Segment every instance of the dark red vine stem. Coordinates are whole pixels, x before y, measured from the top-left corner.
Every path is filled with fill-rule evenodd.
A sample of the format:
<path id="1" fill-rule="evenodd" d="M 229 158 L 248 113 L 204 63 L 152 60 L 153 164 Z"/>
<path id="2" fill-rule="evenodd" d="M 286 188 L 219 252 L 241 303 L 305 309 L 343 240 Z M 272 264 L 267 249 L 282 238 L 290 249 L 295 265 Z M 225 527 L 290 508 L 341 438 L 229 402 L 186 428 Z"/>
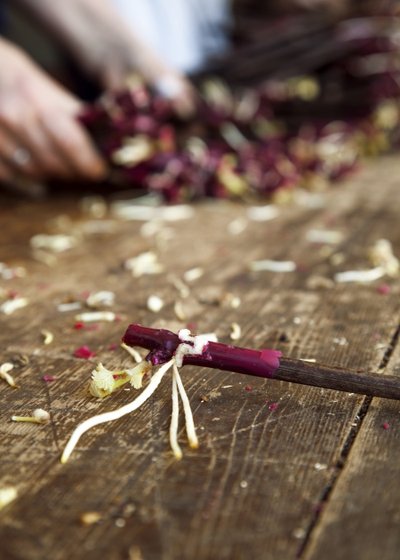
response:
<path id="1" fill-rule="evenodd" d="M 209 342 L 201 355 L 188 355 L 183 360 L 183 365 L 194 365 L 266 378 L 343 391 L 394 399 L 400 399 L 400 379 L 392 376 L 368 372 L 361 372 L 306 362 L 290 358 L 283 358 L 281 352 L 276 350 L 254 350 L 213 342 Z M 141 347 L 150 351 L 147 359 L 154 365 L 165 363 L 172 358 L 181 341 L 177 334 L 164 329 L 154 329 L 131 323 L 124 335 L 123 340 L 127 345 Z"/>

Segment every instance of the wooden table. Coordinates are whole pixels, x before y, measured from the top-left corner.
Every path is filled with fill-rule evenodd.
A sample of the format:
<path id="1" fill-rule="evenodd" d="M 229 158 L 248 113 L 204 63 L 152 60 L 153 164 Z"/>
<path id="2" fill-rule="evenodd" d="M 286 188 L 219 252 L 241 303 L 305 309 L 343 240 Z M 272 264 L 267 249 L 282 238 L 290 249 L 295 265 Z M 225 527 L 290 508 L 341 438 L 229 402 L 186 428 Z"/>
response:
<path id="1" fill-rule="evenodd" d="M 123 390 L 104 401 L 88 397 L 87 386 L 93 366 L 99 361 L 112 369 L 132 363 L 130 357 L 117 345 L 129 321 L 175 329 L 189 323 L 198 332 L 216 331 L 222 341 L 228 341 L 232 322 L 241 325 L 240 346 L 279 348 L 285 355 L 353 369 L 400 375 L 400 281 L 389 279 L 390 293 L 379 293 L 380 281 L 366 285 L 330 283 L 315 277 L 333 278 L 336 271 L 370 267 L 367 250 L 378 238 L 388 238 L 400 256 L 400 160 L 388 157 L 367 165 L 359 175 L 326 193 L 309 196 L 281 208 L 279 217 L 268 222 L 248 220 L 246 205 L 211 201 L 196 205 L 191 219 L 143 227 L 144 222 L 93 218 L 84 213 L 74 197 L 35 202 L 3 196 L 1 206 L 1 262 L 26 267 L 26 277 L 1 281 L 1 286 L 29 298 L 29 306 L 1 319 L 1 362 L 12 361 L 18 391 L 0 382 L 0 487 L 15 486 L 19 497 L 0 512 L 0 557 L 5 560 L 114 559 L 194 559 L 199 560 L 266 559 L 398 559 L 400 547 L 400 406 L 398 402 L 203 369 L 185 368 L 182 375 L 191 401 L 200 440 L 198 451 L 187 449 L 183 427 L 179 435 L 185 458 L 176 462 L 168 446 L 168 430 L 171 408 L 170 379 L 165 379 L 153 397 L 137 412 L 85 434 L 67 465 L 60 465 L 60 452 L 77 424 L 91 415 L 120 406 L 134 398 L 135 390 Z M 120 320 L 75 330 L 75 311 L 59 312 L 61 302 L 82 300 L 89 291 L 110 290 L 116 294 L 115 312 Z M 78 239 L 77 246 L 54 257 L 46 253 L 33 254 L 29 241 L 34 234 L 72 232 Z M 134 278 L 123 266 L 125 260 L 148 250 L 155 251 L 166 272 Z M 296 261 L 296 273 L 249 272 L 250 262 L 265 258 Z M 328 228 L 343 232 L 343 240 L 335 245 L 310 243 L 307 231 Z M 43 425 L 10 422 L 12 414 L 27 415 L 39 407 L 51 412 L 51 423 Z M 190 284 L 190 295 L 183 299 L 174 281 L 193 267 L 201 267 L 205 274 Z M 165 306 L 158 314 L 147 310 L 146 301 L 152 293 L 164 298 Z M 89 361 L 72 357 L 75 349 L 85 344 L 97 354 Z M 97 512 L 100 518 L 97 523 L 82 523 L 82 513 Z M 43 345 L 43 328 L 55 334 L 52 344 Z M 241 306 L 232 306 L 232 297 L 240 297 Z M 56 379 L 45 382 L 42 376 L 52 376 Z"/>

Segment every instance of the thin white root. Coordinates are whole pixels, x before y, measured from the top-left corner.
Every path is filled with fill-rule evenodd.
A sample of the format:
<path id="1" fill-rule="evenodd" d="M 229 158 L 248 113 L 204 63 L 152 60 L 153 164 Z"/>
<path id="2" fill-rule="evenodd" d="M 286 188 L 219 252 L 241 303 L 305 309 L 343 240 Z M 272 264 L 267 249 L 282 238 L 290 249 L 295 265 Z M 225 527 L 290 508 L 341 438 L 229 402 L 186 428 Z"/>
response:
<path id="1" fill-rule="evenodd" d="M 177 367 L 175 363 L 173 365 L 173 372 L 176 379 L 177 385 L 182 402 L 185 416 L 185 422 L 187 435 L 190 447 L 194 449 L 197 449 L 199 445 L 194 423 L 193 416 L 188 397 L 185 390 Z"/>
<path id="2" fill-rule="evenodd" d="M 129 353 L 135 361 L 136 363 L 140 363 L 143 359 L 140 354 L 137 350 L 129 346 L 124 343 L 121 343 L 121 347 Z"/>
<path id="3" fill-rule="evenodd" d="M 179 445 L 178 440 L 178 433 L 179 411 L 179 404 L 177 383 L 175 371 L 174 369 L 172 376 L 172 410 L 170 428 L 170 445 L 176 459 L 180 460 L 182 457 L 182 451 Z"/>
<path id="4" fill-rule="evenodd" d="M 130 413 L 139 408 L 155 391 L 166 373 L 174 363 L 173 359 L 160 367 L 153 376 L 147 386 L 135 400 L 114 411 L 104 413 L 90 418 L 78 425 L 72 434 L 61 456 L 61 463 L 66 463 L 73 451 L 82 435 L 91 428 L 100 424 L 119 419 L 125 415 Z"/>

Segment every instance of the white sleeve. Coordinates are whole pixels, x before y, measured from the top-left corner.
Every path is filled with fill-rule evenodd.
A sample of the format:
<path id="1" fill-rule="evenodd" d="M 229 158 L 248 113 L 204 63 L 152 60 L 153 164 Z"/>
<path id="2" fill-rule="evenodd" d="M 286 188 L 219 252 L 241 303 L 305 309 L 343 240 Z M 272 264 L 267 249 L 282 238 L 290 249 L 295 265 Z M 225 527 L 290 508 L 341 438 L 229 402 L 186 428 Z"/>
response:
<path id="1" fill-rule="evenodd" d="M 227 47 L 227 41 L 222 30 L 229 21 L 229 0 L 112 0 L 125 21 L 134 28 L 137 34 L 147 41 L 162 58 L 173 67 L 183 72 L 189 72 L 200 68 L 208 56 L 219 52 Z"/>

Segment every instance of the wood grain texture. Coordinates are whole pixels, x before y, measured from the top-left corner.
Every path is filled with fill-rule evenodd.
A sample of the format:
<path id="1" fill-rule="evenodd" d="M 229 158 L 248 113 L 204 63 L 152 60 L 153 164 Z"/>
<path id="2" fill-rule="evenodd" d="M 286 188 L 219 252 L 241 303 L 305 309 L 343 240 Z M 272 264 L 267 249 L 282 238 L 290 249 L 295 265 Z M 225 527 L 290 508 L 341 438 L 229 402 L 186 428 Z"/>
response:
<path id="1" fill-rule="evenodd" d="M 398 483 L 400 458 L 398 437 L 400 418 L 400 407 L 398 402 L 375 398 L 365 400 L 365 404 L 360 422 L 360 428 L 352 446 L 348 457 L 326 503 L 304 557 L 308 559 L 319 559 L 325 550 L 331 550 L 331 558 L 357 558 L 361 556 L 367 560 L 395 558 L 400 548 L 400 535 L 398 529 L 400 514 Z M 395 351 L 391 355 L 385 371 L 399 377 L 400 373 L 400 348 L 397 343 L 399 329 L 394 336 Z"/>
<path id="2" fill-rule="evenodd" d="M 130 401 L 136 392 L 123 390 L 102 402 L 88 397 L 86 384 L 97 361 L 114 368 L 131 363 L 124 351 L 114 348 L 129 321 L 175 329 L 191 323 L 198 332 L 216 331 L 222 341 L 228 341 L 231 322 L 238 322 L 242 329 L 241 346 L 278 348 L 292 358 L 310 359 L 340 367 L 398 375 L 399 359 L 396 334 L 400 320 L 399 280 L 391 280 L 391 293 L 381 296 L 374 285 L 334 285 L 330 290 L 311 286 L 312 276 L 333 277 L 335 271 L 368 267 L 367 249 L 377 238 L 389 238 L 400 255 L 398 172 L 400 164 L 395 158 L 387 158 L 369 166 L 349 183 L 319 195 L 319 208 L 295 203 L 281 209 L 279 218 L 266 223 L 248 220 L 244 205 L 215 202 L 195 206 L 192 220 L 162 225 L 160 233 L 145 238 L 140 223 L 111 220 L 109 233 L 85 234 L 88 219 L 73 198 L 36 202 L 4 199 L 0 209 L 2 223 L 0 261 L 27 267 L 27 277 L 1 283 L 1 288 L 16 290 L 31 300 L 29 306 L 0 321 L 0 361 L 13 360 L 19 391 L 0 383 L 0 487 L 11 483 L 20 491 L 17 499 L 0 513 L 0 557 L 21 560 L 106 559 L 263 559 L 376 557 L 379 549 L 385 559 L 398 559 L 398 500 L 394 482 L 398 477 L 398 403 L 329 390 L 190 367 L 181 372 L 192 404 L 200 441 L 198 452 L 187 449 L 183 429 L 179 435 L 185 458 L 177 463 L 169 450 L 167 434 L 171 407 L 170 380 L 166 377 L 152 399 L 135 413 L 109 425 L 99 426 L 83 436 L 69 462 L 63 466 L 59 463 L 60 452 L 77 423 L 100 411 L 112 409 Z M 99 324 L 95 330 L 74 330 L 74 312 L 58 313 L 57 304 L 100 288 L 115 291 L 119 321 Z M 58 256 L 52 268 L 34 259 L 28 242 L 32 234 L 67 230 L 81 234 L 79 246 Z M 124 260 L 147 250 L 155 250 L 166 269 L 165 274 L 135 278 L 123 266 Z M 295 259 L 299 271 L 286 274 L 250 272 L 248 266 L 253 259 Z M 305 235 L 311 227 L 342 230 L 344 240 L 335 247 L 311 244 Z M 44 426 L 10 423 L 10 415 L 30 412 L 38 406 L 50 411 L 53 422 Z M 183 300 L 171 280 L 193 267 L 203 267 L 204 275 L 190 285 L 190 296 Z M 157 316 L 146 308 L 147 297 L 153 293 L 165 299 L 165 307 Z M 85 343 L 97 354 L 91 362 L 74 358 L 73 350 Z M 88 527 L 79 523 L 82 512 L 99 511 L 102 520 Z M 53 344 L 44 347 L 40 333 L 44 327 L 56 335 Z M 247 225 L 240 235 L 229 234 L 229 225 L 239 219 Z M 176 318 L 173 305 L 179 298 L 186 313 L 185 322 Z M 228 305 L 225 294 L 240 296 L 242 304 L 236 310 Z M 54 375 L 55 381 L 45 384 L 42 375 Z M 390 430 L 382 429 L 382 422 L 390 423 Z"/>

